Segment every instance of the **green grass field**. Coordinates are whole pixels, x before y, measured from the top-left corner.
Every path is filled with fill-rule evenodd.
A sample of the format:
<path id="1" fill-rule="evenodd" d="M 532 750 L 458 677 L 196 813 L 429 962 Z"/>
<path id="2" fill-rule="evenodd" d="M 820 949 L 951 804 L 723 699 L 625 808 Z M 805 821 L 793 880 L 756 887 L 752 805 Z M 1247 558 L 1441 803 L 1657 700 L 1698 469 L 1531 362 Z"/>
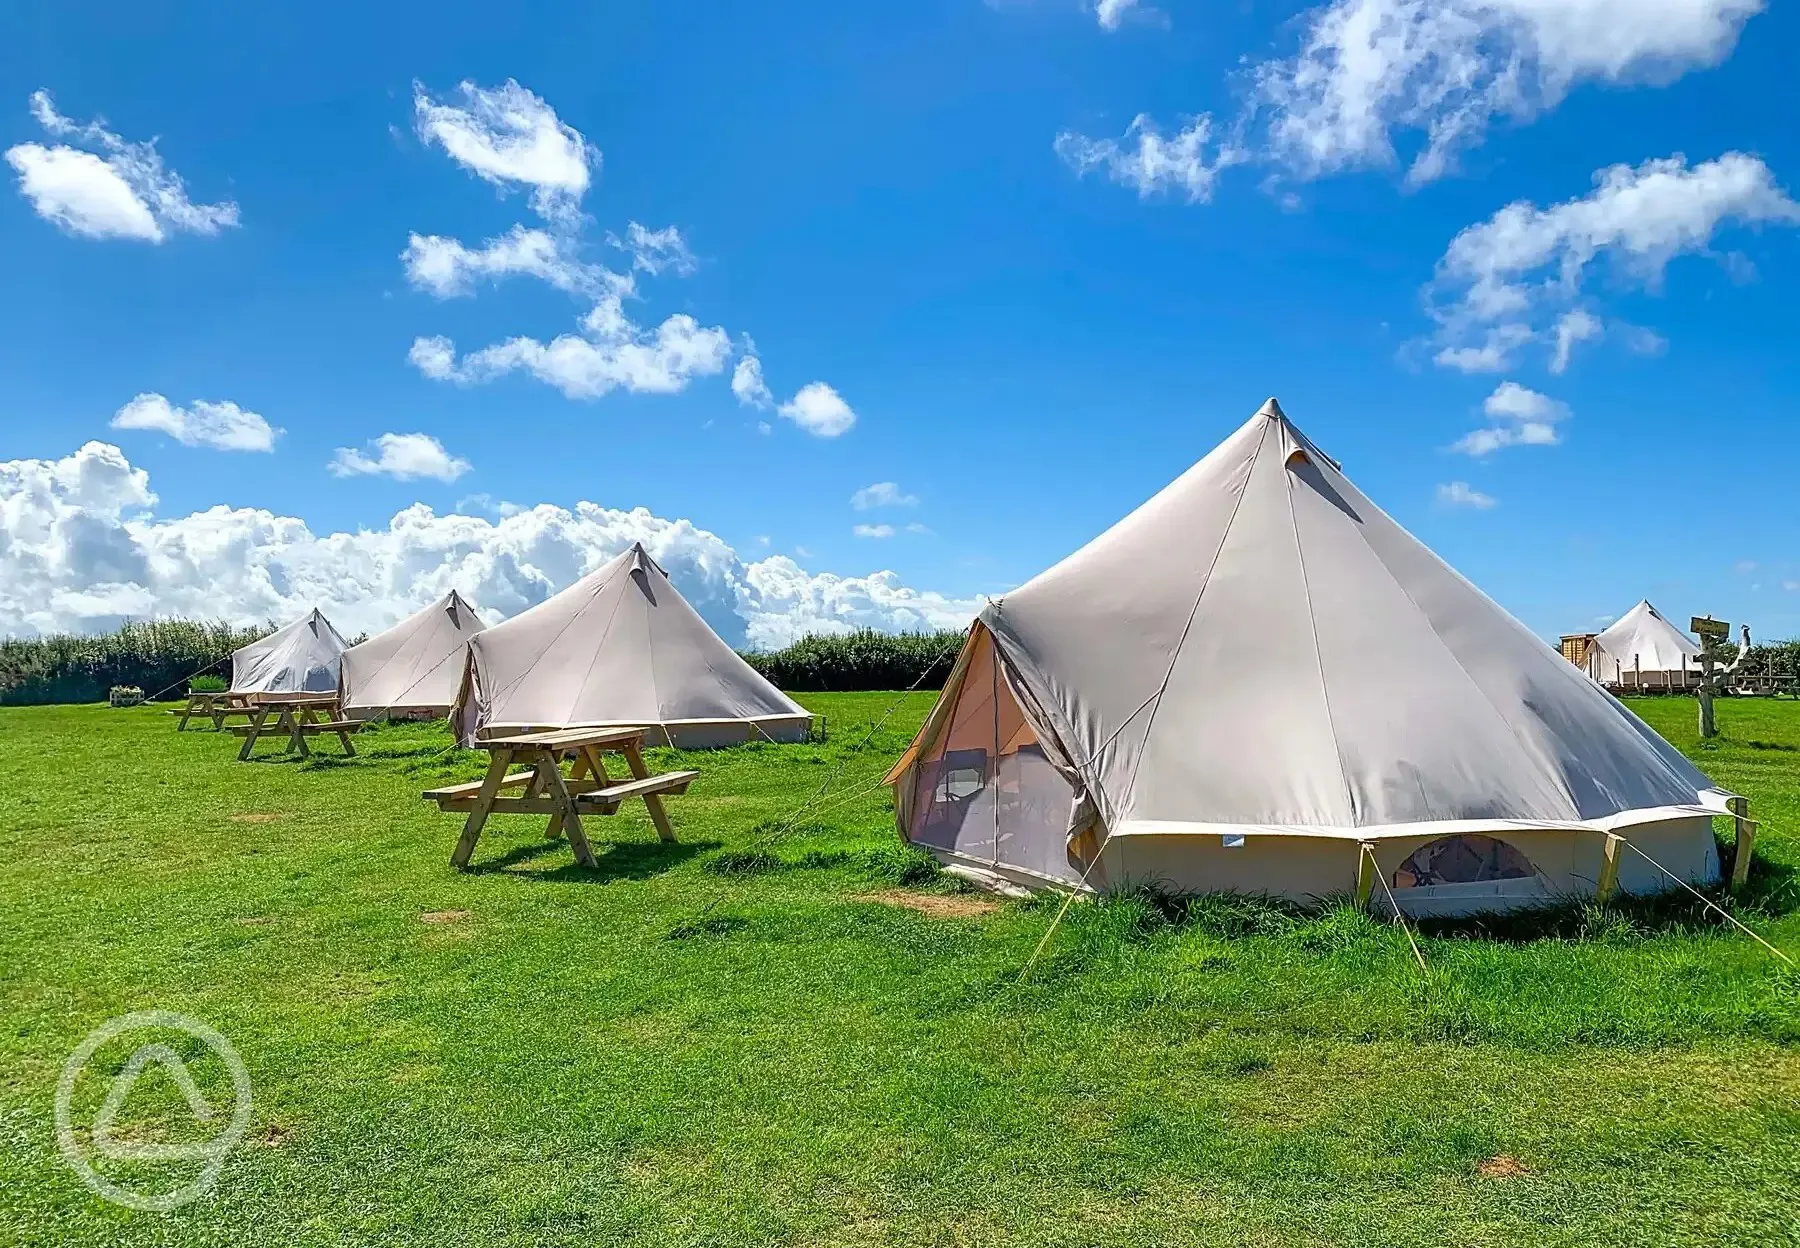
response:
<path id="1" fill-rule="evenodd" d="M 1800 1242 L 1800 974 L 1686 903 L 1571 912 L 1483 935 L 1449 927 L 1422 939 L 1431 973 L 1421 976 L 1400 931 L 1342 909 L 1300 919 L 1266 906 L 1212 901 L 1181 911 L 1132 899 L 1074 907 L 1023 984 L 1019 974 L 1053 918 L 1053 901 L 993 905 L 957 891 L 897 847 L 883 789 L 780 826 L 830 776 L 836 795 L 866 790 L 905 745 L 931 700 L 913 695 L 860 752 L 853 750 L 895 694 L 803 696 L 831 716 L 831 742 L 694 755 L 702 780 L 670 806 L 682 843 L 660 846 L 639 809 L 592 825 L 600 867 L 582 872 L 534 819 L 494 820 L 467 875 L 446 866 L 459 821 L 418 800 L 421 788 L 478 775 L 479 758 L 446 750 L 441 726 L 382 729 L 353 761 L 235 763 L 235 739 L 174 729 L 158 708 L 0 708 L 0 1243 L 53 1245 L 1215 1245 L 1763 1245 Z M 241 1052 L 254 1089 L 251 1127 L 209 1196 L 169 1214 L 132 1212 L 94 1197 L 56 1151 L 51 1107 L 62 1064 L 89 1031 L 113 1016 L 156 1007 L 208 1022 Z M 1724 704 L 1722 743 L 1697 744 L 1689 700 L 1637 708 L 1724 785 L 1748 793 L 1764 826 L 1746 921 L 1800 957 L 1800 703 Z M 120 1139 L 177 1142 L 195 1129 L 172 1080 L 151 1073 L 120 1114 Z M 103 1048 L 75 1088 L 75 1121 L 90 1122 L 131 1042 Z M 112 1161 L 105 1174 L 150 1188 L 186 1165 Z M 220 1063 L 189 1049 L 203 1094 L 230 1103 Z"/>

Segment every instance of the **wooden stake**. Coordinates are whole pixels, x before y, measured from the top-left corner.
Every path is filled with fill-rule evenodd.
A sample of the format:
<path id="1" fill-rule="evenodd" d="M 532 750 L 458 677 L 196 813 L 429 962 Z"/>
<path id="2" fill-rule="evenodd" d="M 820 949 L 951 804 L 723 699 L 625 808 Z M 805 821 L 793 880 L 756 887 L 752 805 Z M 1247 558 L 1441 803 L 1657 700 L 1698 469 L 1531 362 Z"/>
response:
<path id="1" fill-rule="evenodd" d="M 1745 797 L 1731 797 L 1727 803 L 1735 823 L 1734 852 L 1729 891 L 1735 893 L 1745 886 L 1753 856 L 1753 851 L 1757 825 L 1748 818 L 1748 803 Z"/>
<path id="2" fill-rule="evenodd" d="M 1597 883 L 1596 900 L 1598 904 L 1605 905 L 1610 903 L 1617 889 L 1620 852 L 1625 838 L 1611 833 L 1604 833 L 1603 862 Z"/>
<path id="3" fill-rule="evenodd" d="M 1355 899 L 1355 905 L 1360 910 L 1369 910 L 1377 869 L 1372 844 L 1365 842 L 1359 844 L 1358 859 L 1358 870 Z"/>

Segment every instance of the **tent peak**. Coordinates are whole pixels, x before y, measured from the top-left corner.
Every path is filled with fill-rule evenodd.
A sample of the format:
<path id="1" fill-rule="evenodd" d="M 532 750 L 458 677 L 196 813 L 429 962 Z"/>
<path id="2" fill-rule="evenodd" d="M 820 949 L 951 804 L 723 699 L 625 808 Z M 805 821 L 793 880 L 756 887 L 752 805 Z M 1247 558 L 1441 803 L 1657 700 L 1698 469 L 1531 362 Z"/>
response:
<path id="1" fill-rule="evenodd" d="M 1286 416 L 1277 399 L 1271 395 L 1258 410 L 1256 415 L 1272 419 L 1285 420 Z"/>

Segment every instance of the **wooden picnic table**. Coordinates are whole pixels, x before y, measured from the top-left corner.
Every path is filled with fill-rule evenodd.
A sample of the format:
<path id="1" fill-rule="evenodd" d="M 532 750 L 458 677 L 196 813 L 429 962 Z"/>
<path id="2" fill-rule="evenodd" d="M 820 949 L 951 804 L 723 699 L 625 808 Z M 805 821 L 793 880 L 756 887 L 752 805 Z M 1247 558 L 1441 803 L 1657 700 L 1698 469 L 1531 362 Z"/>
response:
<path id="1" fill-rule="evenodd" d="M 226 691 L 214 691 L 196 692 L 190 691 L 185 708 L 181 710 L 170 710 L 170 714 L 179 716 L 177 731 L 185 731 L 191 717 L 196 715 L 213 720 L 214 731 L 222 729 L 226 718 L 235 715 L 250 715 L 252 711 L 245 694 Z"/>
<path id="2" fill-rule="evenodd" d="M 590 727 L 526 733 L 477 741 L 474 747 L 490 751 L 490 763 L 484 780 L 424 792 L 423 798 L 437 802 L 441 811 L 467 812 L 467 819 L 450 861 L 456 869 L 466 868 L 488 815 L 497 813 L 548 814 L 547 837 L 554 839 L 565 832 L 578 863 L 589 868 L 596 864 L 582 822 L 582 815 L 611 816 L 628 800 L 641 797 L 662 842 L 676 840 L 660 797 L 685 793 L 698 772 L 681 771 L 652 775 L 642 757 L 645 727 Z M 607 751 L 622 755 L 632 778 L 615 783 L 608 774 L 602 758 Z M 560 768 L 566 755 L 574 760 L 566 776 Z M 505 791 L 521 788 L 523 792 L 513 796 Z M 516 761 L 521 769 L 508 771 Z"/>
<path id="3" fill-rule="evenodd" d="M 338 735 L 346 757 L 357 754 L 349 736 L 361 728 L 361 721 L 342 719 L 339 695 L 335 693 L 285 693 L 281 694 L 257 694 L 251 706 L 251 719 L 248 725 L 234 726 L 230 731 L 245 738 L 238 757 L 241 762 L 250 759 L 257 741 L 264 735 L 287 736 L 289 749 L 305 757 L 311 754 L 306 737 L 323 733 Z"/>

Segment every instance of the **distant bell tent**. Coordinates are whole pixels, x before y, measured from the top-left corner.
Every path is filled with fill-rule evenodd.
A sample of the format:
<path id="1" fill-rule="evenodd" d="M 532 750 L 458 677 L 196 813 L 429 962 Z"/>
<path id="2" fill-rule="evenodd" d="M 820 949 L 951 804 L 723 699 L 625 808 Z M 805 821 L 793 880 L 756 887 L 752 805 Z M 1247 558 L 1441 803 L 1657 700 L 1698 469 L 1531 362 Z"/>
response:
<path id="1" fill-rule="evenodd" d="M 1669 882 L 1633 845 L 1686 881 L 1714 882 L 1720 869 L 1710 818 L 1733 801 L 1655 733 L 1375 507 L 1270 401 L 1212 453 L 1113 528 L 981 613 L 932 714 L 890 776 L 902 835 L 960 872 L 996 886 L 1054 884 L 1103 891 L 1146 885 L 1176 892 L 1236 890 L 1308 900 L 1346 894 L 1418 915 L 1505 909 L 1570 895 L 1657 890 Z"/>
<path id="2" fill-rule="evenodd" d="M 1595 679 L 1608 686 L 1634 691 L 1680 690 L 1690 688 L 1700 676 L 1700 645 L 1670 622 L 1646 599 L 1602 632 L 1595 635 L 1586 650 L 1583 668 Z"/>
<path id="3" fill-rule="evenodd" d="M 347 718 L 358 719 L 448 716 L 465 675 L 467 641 L 484 627 L 474 608 L 453 591 L 386 631 L 346 649 L 342 657 L 341 682 L 342 710 Z"/>
<path id="4" fill-rule="evenodd" d="M 230 693 L 245 695 L 252 703 L 261 695 L 313 693 L 335 694 L 339 686 L 340 660 L 347 643 L 331 624 L 316 608 L 300 619 L 255 642 L 232 652 Z"/>
<path id="5" fill-rule="evenodd" d="M 473 637 L 453 725 L 462 741 L 528 730 L 616 725 L 646 726 L 657 730 L 649 741 L 702 749 L 753 740 L 800 741 L 810 732 L 811 715 L 748 665 L 706 624 L 640 544 L 551 598 Z"/>

